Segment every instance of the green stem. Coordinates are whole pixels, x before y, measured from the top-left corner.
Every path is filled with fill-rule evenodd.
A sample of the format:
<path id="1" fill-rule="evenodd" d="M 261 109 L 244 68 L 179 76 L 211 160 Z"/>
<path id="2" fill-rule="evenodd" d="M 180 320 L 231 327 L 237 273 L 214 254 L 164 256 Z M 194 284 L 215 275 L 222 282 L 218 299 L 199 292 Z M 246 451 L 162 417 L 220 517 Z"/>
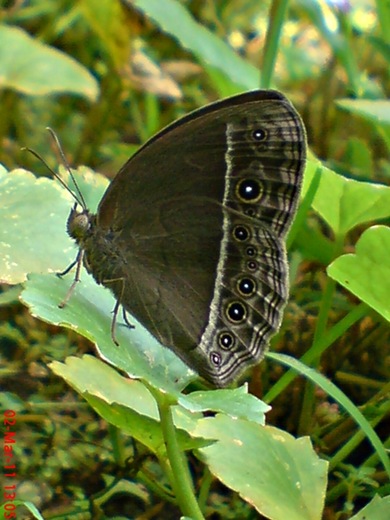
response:
<path id="1" fill-rule="evenodd" d="M 134 124 L 136 132 L 139 137 L 140 142 L 145 142 L 150 136 L 146 127 L 143 114 L 141 110 L 137 101 L 137 97 L 134 93 L 130 92 L 129 94 L 130 104 L 130 110 L 131 118 Z"/>
<path id="2" fill-rule="evenodd" d="M 312 364 L 314 360 L 340 337 L 355 323 L 367 314 L 367 305 L 362 303 L 352 309 L 352 311 L 343 318 L 312 345 L 312 346 L 302 357 L 300 361 L 308 365 Z M 268 403 L 272 402 L 296 377 L 296 374 L 291 368 L 287 373 L 283 375 L 264 397 L 263 400 Z"/>
<path id="3" fill-rule="evenodd" d="M 160 120 L 160 107 L 158 97 L 149 93 L 146 93 L 144 99 L 144 109 L 145 113 L 144 120 L 144 126 L 146 134 L 145 138 L 143 142 L 150 138 L 154 134 L 159 130 Z"/>
<path id="4" fill-rule="evenodd" d="M 108 430 L 113 450 L 114 459 L 116 463 L 122 467 L 125 465 L 126 454 L 122 436 L 119 429 L 115 426 L 109 423 L 108 424 Z"/>
<path id="5" fill-rule="evenodd" d="M 190 473 L 187 463 L 179 445 L 173 420 L 172 411 L 172 405 L 169 399 L 161 394 L 154 393 L 158 407 L 163 435 L 168 457 L 172 471 L 171 474 L 171 484 L 176 496 L 178 504 L 184 516 L 188 516 L 193 520 L 204 520 L 204 517 L 200 509 L 195 496 Z"/>
<path id="6" fill-rule="evenodd" d="M 317 322 L 313 340 L 313 344 L 317 344 L 319 340 L 325 334 L 334 294 L 337 282 L 330 278 L 327 278 L 326 286 L 322 298 Z M 298 435 L 306 435 L 310 431 L 315 403 L 315 386 L 308 380 L 305 385 L 305 391 L 300 416 L 298 428 Z M 344 237 L 338 236 L 335 241 L 333 259 L 340 255 L 343 248 Z M 318 367 L 320 360 L 320 356 L 319 356 L 313 360 L 311 366 Z"/>
<path id="7" fill-rule="evenodd" d="M 155 475 L 150 474 L 143 468 L 137 475 L 137 479 L 144 484 L 147 489 L 151 491 L 162 500 L 173 504 L 178 505 L 176 500 L 171 493 L 171 490 L 166 489 L 165 487 L 156 480 Z"/>
<path id="8" fill-rule="evenodd" d="M 384 41 L 389 44 L 390 42 L 390 12 L 389 5 L 387 0 L 376 0 L 377 17 L 381 30 L 381 35 Z"/>
<path id="9" fill-rule="evenodd" d="M 270 10 L 269 19 L 264 49 L 261 79 L 261 87 L 266 89 L 271 87 L 272 76 L 275 66 L 276 58 L 279 46 L 279 42 L 285 16 L 287 10 L 288 0 L 273 0 Z"/>
<path id="10" fill-rule="evenodd" d="M 307 216 L 313 202 L 315 195 L 317 192 L 321 179 L 322 164 L 318 164 L 309 186 L 303 199 L 300 203 L 298 212 L 295 218 L 292 226 L 288 234 L 286 241 L 286 247 L 289 252 L 296 236 L 298 232 L 302 228 L 304 221 L 308 218 Z"/>
<path id="11" fill-rule="evenodd" d="M 348 79 L 348 88 L 357 95 L 360 94 L 360 78 L 359 69 L 355 55 L 354 49 L 348 38 L 348 34 L 344 34 L 347 28 L 343 26 L 343 22 L 345 26 L 345 18 L 341 12 L 339 18 L 340 25 L 339 30 L 335 32 L 331 30 L 326 22 L 320 2 L 306 2 L 305 7 L 305 14 L 327 42 L 332 48 L 334 55 L 343 67 Z"/>
<path id="12" fill-rule="evenodd" d="M 366 434 L 363 430 L 359 429 L 339 450 L 335 455 L 334 454 L 329 462 L 329 471 L 333 470 L 336 467 L 348 457 L 362 442 L 366 438 Z M 385 418 L 389 411 L 387 408 L 383 414 L 371 420 L 370 423 L 373 428 L 378 424 Z"/>
<path id="13" fill-rule="evenodd" d="M 74 153 L 74 164 L 94 164 L 99 148 L 107 139 L 106 128 L 112 128 L 113 109 L 112 107 L 118 104 L 119 93 L 122 87 L 120 79 L 112 70 L 101 79 L 100 86 L 101 92 L 98 101 L 92 104 L 85 118 L 82 132 L 77 146 Z"/>
<path id="14" fill-rule="evenodd" d="M 378 454 L 379 453 L 375 452 L 363 462 L 363 467 L 373 467 L 378 464 L 379 458 Z M 390 437 L 388 437 L 383 443 L 384 448 L 388 453 L 390 450 Z"/>
<path id="15" fill-rule="evenodd" d="M 207 500 L 210 492 L 210 488 L 214 478 L 214 477 L 206 465 L 204 472 L 203 477 L 200 488 L 198 501 L 201 509 L 204 513 L 206 506 Z"/>

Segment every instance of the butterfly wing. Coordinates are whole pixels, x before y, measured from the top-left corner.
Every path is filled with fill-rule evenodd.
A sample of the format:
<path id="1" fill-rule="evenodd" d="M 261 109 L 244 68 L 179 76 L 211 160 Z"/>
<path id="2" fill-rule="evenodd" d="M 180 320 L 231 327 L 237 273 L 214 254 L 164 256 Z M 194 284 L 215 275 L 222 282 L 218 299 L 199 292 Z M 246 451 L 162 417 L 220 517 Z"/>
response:
<path id="1" fill-rule="evenodd" d="M 125 164 L 109 187 L 99 206 L 97 221 L 100 232 L 108 234 L 118 257 L 118 275 L 124 278 L 123 294 L 118 288 L 112 287 L 123 306 L 141 322 L 160 342 L 173 350 L 190 366 L 218 386 L 224 386 L 261 358 L 270 336 L 278 329 L 288 290 L 288 270 L 283 240 L 295 213 L 299 195 L 305 159 L 305 133 L 301 121 L 294 108 L 280 93 L 273 91 L 255 91 L 229 98 L 194 112 L 168 127 L 151 139 Z"/>

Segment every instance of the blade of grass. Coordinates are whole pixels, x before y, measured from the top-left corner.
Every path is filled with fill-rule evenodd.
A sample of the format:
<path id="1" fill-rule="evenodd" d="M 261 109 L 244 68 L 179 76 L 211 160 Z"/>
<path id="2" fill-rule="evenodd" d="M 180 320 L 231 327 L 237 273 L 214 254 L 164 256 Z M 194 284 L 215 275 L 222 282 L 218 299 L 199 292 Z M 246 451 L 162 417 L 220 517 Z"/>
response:
<path id="1" fill-rule="evenodd" d="M 300 361 L 301 363 L 310 364 L 323 352 L 348 330 L 355 323 L 365 316 L 369 307 L 366 304 L 362 303 L 357 306 L 327 332 L 316 342 L 314 342 L 311 348 L 301 357 Z M 285 373 L 264 397 L 263 400 L 268 403 L 272 402 L 294 379 L 296 375 L 294 371 L 290 370 L 286 374 Z M 265 357 L 272 357 L 272 353 L 268 352 Z"/>
<path id="2" fill-rule="evenodd" d="M 305 365 L 300 361 L 284 354 L 270 353 L 267 356 L 284 365 L 289 367 L 297 373 L 304 376 L 322 389 L 345 409 L 349 415 L 353 418 L 360 428 L 364 433 L 376 451 L 386 471 L 390 478 L 390 463 L 385 449 L 380 439 L 368 421 L 360 411 L 346 395 L 334 384 L 317 371 Z"/>
<path id="3" fill-rule="evenodd" d="M 261 88 L 267 89 L 271 86 L 273 71 L 274 73 L 276 59 L 279 46 L 280 37 L 288 5 L 288 0 L 273 0 L 271 5 L 264 49 L 262 68 L 262 72 L 260 80 L 260 84 Z"/>

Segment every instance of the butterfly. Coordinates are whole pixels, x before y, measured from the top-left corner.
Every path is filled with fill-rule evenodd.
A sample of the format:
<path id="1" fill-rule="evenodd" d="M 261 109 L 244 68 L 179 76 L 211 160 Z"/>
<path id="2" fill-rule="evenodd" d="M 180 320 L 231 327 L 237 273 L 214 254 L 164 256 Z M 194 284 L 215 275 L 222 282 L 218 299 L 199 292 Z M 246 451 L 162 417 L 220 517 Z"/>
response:
<path id="1" fill-rule="evenodd" d="M 107 189 L 95 214 L 90 213 L 82 199 L 72 208 L 67 225 L 68 232 L 78 245 L 79 251 L 76 261 L 78 279 L 82 262 L 97 282 L 110 289 L 117 301 L 114 311 L 113 338 L 116 318 L 120 306 L 144 325 L 161 344 L 171 349 L 189 366 L 215 386 L 222 387 L 237 379 L 247 368 L 261 361 L 271 336 L 279 329 L 288 295 L 288 265 L 285 248 L 285 237 L 296 214 L 306 157 L 306 134 L 301 118 L 285 96 L 275 90 L 255 90 L 221 100 L 194 111 L 168 126 L 150 139 L 125 163 Z"/>

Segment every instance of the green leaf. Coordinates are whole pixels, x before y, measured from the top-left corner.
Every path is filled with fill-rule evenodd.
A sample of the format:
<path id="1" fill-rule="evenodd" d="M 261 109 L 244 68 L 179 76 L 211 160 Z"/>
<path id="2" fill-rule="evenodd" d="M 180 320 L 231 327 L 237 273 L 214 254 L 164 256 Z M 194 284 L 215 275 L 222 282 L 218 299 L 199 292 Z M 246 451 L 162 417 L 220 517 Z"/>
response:
<path id="1" fill-rule="evenodd" d="M 104 474 L 103 477 L 106 485 L 105 492 L 95 498 L 95 504 L 101 507 L 103 505 L 110 501 L 115 495 L 127 496 L 132 495 L 136 497 L 143 502 L 145 509 L 150 505 L 150 495 L 145 486 L 141 483 L 137 483 L 130 480 L 122 479 L 118 481 L 111 475 Z M 111 519 L 114 520 L 128 520 L 128 517 L 116 516 Z"/>
<path id="2" fill-rule="evenodd" d="M 207 411 L 222 412 L 234 418 L 239 418 L 249 420 L 264 425 L 265 421 L 265 413 L 271 409 L 271 407 L 258 399 L 254 396 L 248 393 L 247 386 L 244 385 L 235 389 L 217 389 L 213 391 L 201 391 L 193 392 L 189 395 L 180 397 L 179 402 L 183 407 L 193 412 L 199 411 Z"/>
<path id="3" fill-rule="evenodd" d="M 8 172 L 0 169 L 0 220 L 7 224 L 0 227 L 0 278 L 4 283 L 15 284 L 25 281 L 27 273 L 42 273 L 63 271 L 75 258 L 77 251 L 74 243 L 68 236 L 66 232 L 66 223 L 69 213 L 74 201 L 70 195 L 62 188 L 57 180 L 42 178 L 37 179 L 34 175 L 27 171 L 19 169 Z M 95 209 L 108 182 L 104 177 L 95 174 L 86 168 L 82 168 L 74 172 L 81 190 L 91 210 Z"/>
<path id="4" fill-rule="evenodd" d="M 328 267 L 327 272 L 331 278 L 335 279 L 339 283 L 360 299 L 369 305 L 390 322 L 390 269 L 388 258 L 390 247 L 390 228 L 383 226 L 374 226 L 363 233 L 356 245 L 356 253 L 343 255 L 338 258 Z"/>
<path id="5" fill-rule="evenodd" d="M 25 94 L 36 95 L 43 95 L 59 93 L 70 93 L 80 95 L 92 101 L 96 101 L 99 90 L 97 82 L 87 69 L 65 54 L 38 41 L 19 28 L 15 27 L 0 26 L 0 68 L 1 72 L 0 81 L 0 88 L 9 88 Z"/>
<path id="6" fill-rule="evenodd" d="M 133 0 L 130 5 L 142 11 L 145 15 L 152 19 L 162 30 L 177 39 L 182 47 L 193 53 L 200 61 L 221 71 L 234 83 L 243 89 L 253 89 L 259 86 L 259 71 L 252 65 L 241 58 L 222 40 L 204 26 L 196 22 L 184 5 L 176 0 Z"/>
<path id="7" fill-rule="evenodd" d="M 20 169 L 9 172 L 0 172 L 0 220 L 5 224 L 0 227 L 0 278 L 3 283 L 15 284 L 24 281 L 28 272 L 52 272 L 64 269 L 75 256 L 76 251 L 71 241 L 66 235 L 65 224 L 72 204 L 70 196 L 57 183 L 45 178 L 38 179 L 30 172 Z"/>
<path id="8" fill-rule="evenodd" d="M 389 516 L 390 508 L 390 496 L 381 497 L 377 495 L 375 495 L 371 502 L 355 515 L 349 519 L 352 520 L 388 520 Z"/>
<path id="9" fill-rule="evenodd" d="M 346 233 L 359 224 L 370 222 L 374 220 L 390 217 L 390 187 L 345 178 L 322 166 L 320 183 L 313 201 L 313 207 L 327 223 L 337 236 L 344 237 Z M 315 174 L 317 165 L 311 160 L 305 173 L 307 183 Z"/>
<path id="10" fill-rule="evenodd" d="M 363 176 L 364 179 L 370 178 L 375 171 L 375 167 L 373 159 L 373 153 L 371 148 L 365 140 L 355 137 L 348 138 L 343 156 L 343 163 L 348 164 L 348 170 L 356 176 Z"/>
<path id="11" fill-rule="evenodd" d="M 308 438 L 295 439 L 289 434 L 274 427 L 260 426 L 255 423 L 218 414 L 215 418 L 206 418 L 199 421 L 193 435 L 216 439 L 215 443 L 199 450 L 200 458 L 206 462 L 210 469 L 224 484 L 237 492 L 263 515 L 274 520 L 321 520 L 327 481 L 327 463 L 319 458 L 314 451 Z"/>
<path id="12" fill-rule="evenodd" d="M 163 346 L 144 328 L 131 316 L 130 320 L 136 328 L 130 329 L 124 325 L 119 316 L 115 334 L 120 346 L 115 345 L 111 336 L 112 311 L 116 302 L 109 290 L 96 284 L 92 277 L 83 270 L 81 274 L 81 279 L 65 308 L 60 309 L 58 305 L 65 297 L 73 279 L 72 273 L 62 279 L 52 275 L 30 275 L 29 279 L 21 296 L 21 300 L 30 307 L 30 312 L 35 316 L 49 323 L 67 327 L 88 338 L 97 345 L 97 350 L 101 357 L 133 377 L 143 379 L 156 388 L 178 398 L 181 389 L 187 385 L 190 380 L 194 378 L 194 373 L 172 352 Z"/>
<path id="13" fill-rule="evenodd" d="M 160 453 L 165 450 L 156 402 L 149 390 L 140 381 L 130 380 L 120 375 L 117 371 L 93 356 L 86 355 L 81 359 L 74 357 L 68 357 L 65 363 L 55 362 L 51 363 L 50 367 L 56 374 L 64 378 L 76 391 L 82 395 L 101 417 L 117 427 L 123 432 L 133 437 L 146 446 L 155 453 Z M 178 438 L 182 449 L 191 449 L 204 445 L 206 441 L 193 439 L 181 428 L 179 413 L 178 425 Z M 187 417 L 185 423 L 189 425 Z"/>

